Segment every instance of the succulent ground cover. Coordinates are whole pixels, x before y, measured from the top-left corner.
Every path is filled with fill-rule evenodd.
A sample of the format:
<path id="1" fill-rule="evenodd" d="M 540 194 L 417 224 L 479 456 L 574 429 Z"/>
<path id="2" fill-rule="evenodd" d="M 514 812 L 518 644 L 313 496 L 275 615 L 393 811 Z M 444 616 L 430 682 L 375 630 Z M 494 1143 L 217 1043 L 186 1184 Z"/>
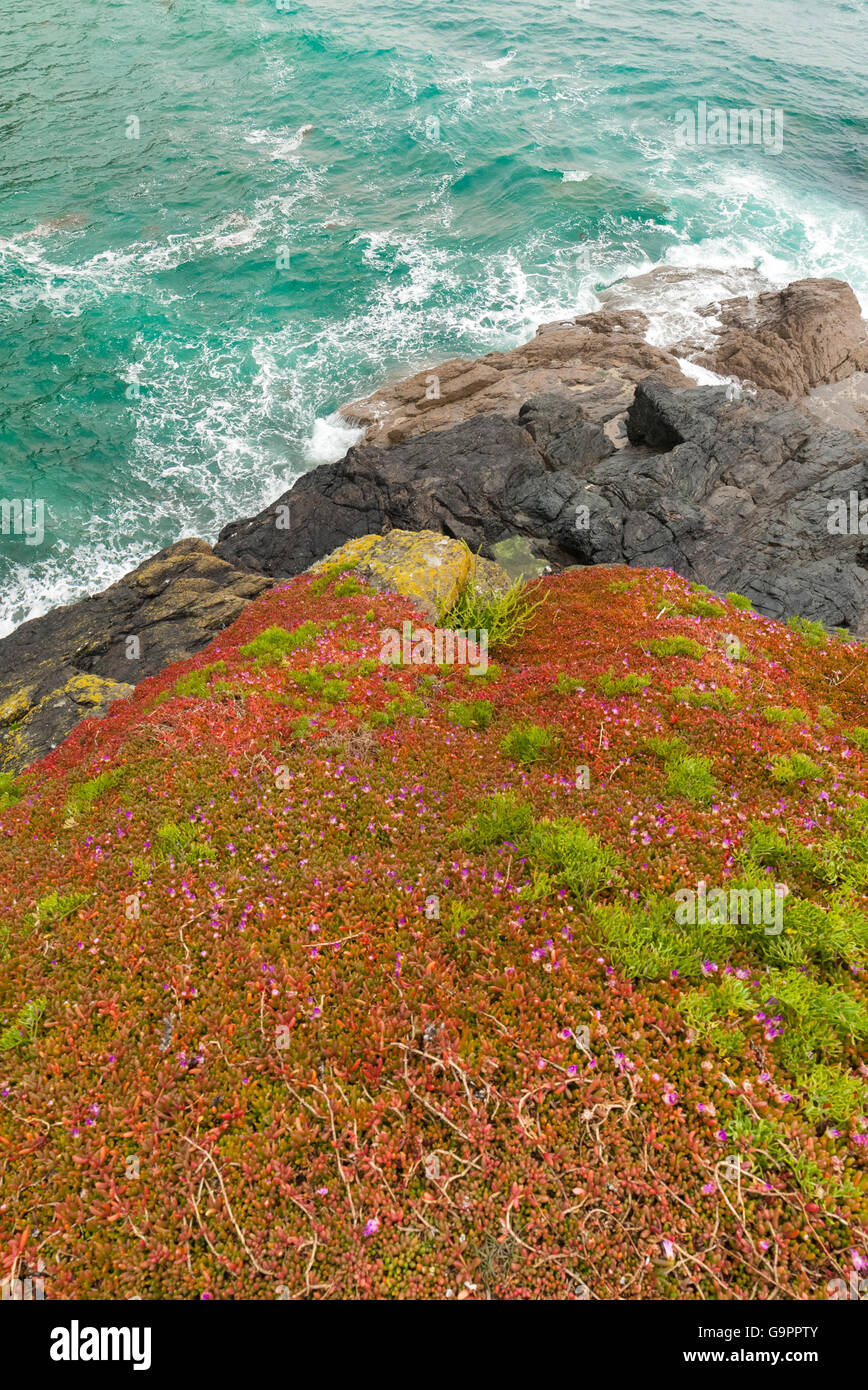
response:
<path id="1" fill-rule="evenodd" d="M 47 1298 L 499 1297 L 504 1298 L 827 1298 L 829 1281 L 868 1267 L 868 996 L 868 726 L 865 646 L 759 619 L 736 594 L 719 601 L 667 572 L 593 568 L 534 583 L 532 622 L 479 676 L 462 667 L 384 666 L 379 631 L 419 618 L 408 601 L 369 592 L 350 576 L 303 576 L 255 601 L 203 654 L 148 681 L 101 722 L 87 722 L 29 775 L 0 783 L 0 1274 L 44 1273 Z M 700 885 L 748 892 L 786 885 L 781 932 L 757 922 L 677 921 L 675 894 Z"/>

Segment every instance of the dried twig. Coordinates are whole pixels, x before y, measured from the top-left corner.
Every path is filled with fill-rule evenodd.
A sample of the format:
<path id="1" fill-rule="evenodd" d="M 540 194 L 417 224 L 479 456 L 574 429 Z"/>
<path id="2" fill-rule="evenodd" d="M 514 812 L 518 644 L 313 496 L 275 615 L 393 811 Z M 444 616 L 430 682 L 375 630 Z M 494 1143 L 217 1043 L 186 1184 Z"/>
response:
<path id="1" fill-rule="evenodd" d="M 258 1273 L 265 1274 L 269 1273 L 259 1263 L 248 1247 L 243 1233 L 236 1220 L 229 1201 L 222 1175 L 213 1157 L 203 1148 L 187 1136 L 182 1136 L 185 1142 L 202 1154 L 211 1165 L 217 1177 L 229 1217 L 245 1252 Z"/>

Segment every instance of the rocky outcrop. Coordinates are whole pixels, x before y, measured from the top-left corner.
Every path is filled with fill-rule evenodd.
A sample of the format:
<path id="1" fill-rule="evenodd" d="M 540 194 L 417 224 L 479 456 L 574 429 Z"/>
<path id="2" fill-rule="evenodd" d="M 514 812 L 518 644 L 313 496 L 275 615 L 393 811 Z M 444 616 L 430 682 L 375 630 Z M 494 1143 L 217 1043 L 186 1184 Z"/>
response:
<path id="1" fill-rule="evenodd" d="M 511 577 L 572 564 L 618 563 L 667 567 L 719 589 L 738 589 L 771 617 L 799 614 L 868 634 L 868 540 L 859 530 L 830 534 L 828 503 L 868 497 L 868 340 L 855 296 L 843 281 L 810 279 L 749 299 L 735 291 L 760 285 L 758 272 L 660 268 L 605 290 L 602 311 L 544 325 L 529 343 L 473 361 L 457 358 L 389 386 L 342 412 L 365 430 L 365 441 L 339 462 L 311 471 L 258 516 L 227 525 L 213 551 L 202 541 L 180 541 L 98 596 L 26 623 L 0 645 L 0 771 L 15 771 L 51 749 L 83 716 L 99 716 L 139 680 L 200 649 L 274 579 L 299 574 L 351 541 L 367 540 L 348 553 L 369 578 L 406 563 L 396 531 L 433 532 L 501 561 Z M 678 358 L 757 387 L 760 394 L 736 400 L 723 388 L 693 387 Z M 648 343 L 649 320 L 635 304 L 670 302 L 676 303 L 663 340 L 676 344 L 669 350 Z M 697 336 L 675 343 L 689 321 Z M 697 304 L 697 289 L 718 297 Z"/>
<path id="2" fill-rule="evenodd" d="M 473 554 L 467 546 L 438 532 L 392 530 L 385 536 L 369 535 L 348 542 L 310 568 L 314 574 L 329 570 L 351 570 L 371 588 L 410 597 L 425 615 L 435 622 L 448 612 L 468 586 L 479 595 L 502 594 L 510 588 L 510 578 L 496 563 Z"/>
<path id="3" fill-rule="evenodd" d="M 640 308 L 644 312 L 652 312 L 657 325 L 670 321 L 673 325 L 693 313 L 701 317 L 711 317 L 718 313 L 722 302 L 746 295 L 756 297 L 770 288 L 770 282 L 754 267 L 680 267 L 666 264 L 656 266 L 646 272 L 625 277 L 599 292 L 598 296 L 606 308 L 619 310 Z"/>
<path id="4" fill-rule="evenodd" d="M 691 392 L 674 392 L 650 382 L 639 389 L 628 417 L 628 435 L 634 447 L 655 449 L 652 459 L 618 457 L 629 469 L 616 474 L 604 464 L 593 479 L 601 491 L 627 507 L 622 545 L 628 564 L 647 564 L 650 554 L 666 555 L 664 564 L 721 592 L 736 590 L 750 598 L 758 612 L 779 619 L 798 614 L 868 638 L 868 522 L 841 535 L 832 517 L 851 496 L 868 497 L 868 441 L 848 432 L 825 428 L 799 407 L 785 404 L 773 392 L 731 403 L 723 388 L 697 388 Z"/>
<path id="5" fill-rule="evenodd" d="M 82 718 L 102 717 L 117 698 L 128 698 L 137 682 L 203 648 L 220 629 L 231 623 L 248 601 L 269 587 L 269 580 L 236 569 L 214 555 L 211 547 L 201 540 L 183 540 L 156 555 L 102 593 L 28 621 L 0 643 L 0 772 L 17 772 L 55 747 Z"/>
<path id="6" fill-rule="evenodd" d="M 365 428 L 365 442 L 386 446 L 467 421 L 482 414 L 514 415 L 527 399 L 546 392 L 570 393 L 580 399 L 586 419 L 607 429 L 617 444 L 621 422 L 638 383 L 651 375 L 673 386 L 689 384 L 673 355 L 645 341 L 649 320 L 637 310 L 607 310 L 543 325 L 531 341 L 504 353 L 493 352 L 475 361 L 455 358 L 384 388 L 368 398 L 343 407 L 341 414 L 351 423 Z"/>
<path id="7" fill-rule="evenodd" d="M 696 363 L 724 376 L 735 376 L 758 387 L 772 389 L 791 400 L 804 397 L 815 387 L 844 381 L 857 372 L 868 371 L 868 339 L 858 300 L 847 283 L 832 279 L 809 279 L 792 283 L 780 291 L 764 293 L 752 299 L 740 297 L 724 302 L 719 308 L 720 327 L 716 329 L 714 346 L 696 353 L 694 343 L 681 343 L 675 350 L 679 356 L 690 356 Z"/>
<path id="8" fill-rule="evenodd" d="M 477 360 L 456 358 L 385 387 L 364 400 L 342 407 L 343 417 L 365 429 L 365 442 L 388 446 L 437 429 L 448 428 L 486 412 L 511 416 L 530 397 L 549 392 L 576 394 L 588 418 L 606 429 L 616 446 L 623 442 L 622 421 L 636 386 L 650 376 L 673 387 L 693 384 L 683 373 L 678 359 L 796 400 L 816 393 L 818 417 L 847 429 L 861 429 L 868 409 L 864 384 L 828 396 L 832 387 L 868 370 L 868 336 L 857 299 L 847 282 L 831 279 L 802 279 L 781 290 L 761 292 L 764 277 L 749 268 L 727 271 L 662 266 L 642 275 L 629 277 L 601 292 L 602 311 L 542 325 L 533 340 L 507 352 L 489 354 Z M 656 318 L 695 322 L 697 332 L 665 349 L 648 343 L 649 320 L 636 304 L 652 307 Z M 695 303 L 702 291 L 719 296 L 708 303 Z M 832 419 L 838 401 L 842 404 L 841 419 Z M 737 293 L 740 286 L 754 291 L 750 296 Z"/>
<path id="9" fill-rule="evenodd" d="M 852 495 L 868 496 L 868 443 L 852 433 L 826 428 L 806 412 L 770 391 L 732 401 L 726 387 L 673 388 L 648 380 L 638 386 L 627 416 L 628 444 L 617 450 L 587 415 L 577 394 L 543 395 L 528 401 L 513 419 L 491 414 L 384 449 L 364 445 L 351 450 L 343 460 L 307 473 L 273 508 L 225 532 L 217 551 L 234 564 L 256 567 L 277 578 L 298 573 L 351 537 L 399 529 L 439 531 L 491 556 L 494 545 L 516 535 L 527 538 L 534 552 L 552 566 L 606 563 L 669 568 L 716 589 L 746 593 L 760 612 L 776 618 L 799 614 L 868 635 L 868 537 L 829 533 L 829 502 Z M 292 524 L 282 531 L 276 523 L 280 508 Z"/>
<path id="10" fill-rule="evenodd" d="M 496 415 L 482 415 L 451 429 L 432 432 L 388 449 L 365 445 L 351 449 L 341 462 L 321 466 L 300 478 L 284 496 L 256 517 L 225 529 L 215 550 L 232 564 L 279 578 L 298 574 L 350 539 L 397 530 L 433 531 L 467 542 L 474 551 L 483 546 L 488 555 L 492 543 L 518 531 L 538 535 L 543 531 L 528 517 L 526 527 L 515 523 L 523 513 L 522 498 L 536 486 L 549 486 L 550 471 L 544 456 L 524 426 Z M 567 490 L 575 486 L 575 478 L 568 474 Z M 573 555 L 564 551 L 563 562 L 572 563 Z"/>
<path id="11" fill-rule="evenodd" d="M 15 689 L 14 682 L 4 681 L 4 688 L 13 690 L 5 699 L 0 696 L 0 771 L 16 774 L 60 743 L 79 721 L 90 718 L 102 718 L 116 700 L 129 698 L 135 689 L 131 683 L 117 682 L 75 672 L 74 667 L 64 666 L 52 668 L 47 661 L 34 682 Z"/>

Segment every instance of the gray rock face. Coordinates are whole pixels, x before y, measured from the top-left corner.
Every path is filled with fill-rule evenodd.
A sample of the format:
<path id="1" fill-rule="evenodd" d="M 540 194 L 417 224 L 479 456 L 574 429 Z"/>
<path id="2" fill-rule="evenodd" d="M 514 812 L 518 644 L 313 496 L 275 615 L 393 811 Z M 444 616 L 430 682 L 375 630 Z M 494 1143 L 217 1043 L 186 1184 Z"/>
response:
<path id="1" fill-rule="evenodd" d="M 115 699 L 129 697 L 136 683 L 201 649 L 239 614 L 245 604 L 271 585 L 269 580 L 236 569 L 219 558 L 203 540 L 182 540 L 151 558 L 102 593 L 28 621 L 0 642 L 0 772 L 16 772 L 53 749 L 82 718 L 102 717 Z"/>
<path id="2" fill-rule="evenodd" d="M 316 468 L 260 516 L 225 529 L 216 550 L 227 561 L 277 578 L 297 574 L 349 538 L 393 528 L 436 530 L 463 539 L 489 557 L 494 544 L 518 534 L 551 566 L 604 563 L 667 567 L 718 590 L 746 593 L 760 613 L 781 619 L 797 613 L 868 637 L 868 535 L 831 533 L 829 503 L 855 494 L 868 499 L 868 440 L 849 432 L 826 428 L 806 411 L 769 391 L 731 401 L 724 387 L 675 388 L 647 380 L 638 386 L 627 416 L 627 445 L 617 451 L 574 394 L 547 394 L 528 401 L 514 420 L 491 414 L 384 449 L 368 446 L 352 449 L 341 462 Z M 280 506 L 291 523 L 284 531 L 275 525 Z"/>
<path id="3" fill-rule="evenodd" d="M 518 421 L 529 434 L 552 465 L 578 471 L 578 476 L 583 476 L 584 471 L 615 452 L 615 444 L 602 427 L 586 417 L 586 407 L 583 401 L 578 409 L 575 400 L 563 395 L 548 394 L 539 396 L 522 406 Z"/>
<path id="4" fill-rule="evenodd" d="M 520 498 L 527 479 L 547 476 L 547 462 L 528 432 L 519 425 L 496 415 L 484 415 L 448 430 L 432 432 L 385 450 L 369 445 L 352 448 L 340 463 L 321 466 L 300 478 L 290 490 L 257 517 L 225 528 L 214 550 L 230 563 L 278 578 L 300 573 L 350 538 L 392 530 L 437 530 L 476 546 L 490 543 L 517 529 L 511 522 L 520 507 Z M 281 508 L 289 507 L 289 529 L 280 529 Z"/>
<path id="5" fill-rule="evenodd" d="M 670 429 L 684 441 L 656 455 L 654 464 L 632 472 L 629 484 L 617 480 L 627 505 L 654 515 L 671 531 L 677 547 L 663 541 L 667 561 L 651 560 L 645 544 L 631 545 L 629 564 L 663 563 L 720 591 L 735 590 L 750 597 L 759 612 L 779 619 L 798 614 L 868 637 L 868 529 L 840 534 L 831 529 L 830 504 L 868 495 L 868 441 L 854 434 L 821 426 L 800 407 L 785 404 L 771 391 L 730 404 L 722 388 L 699 388 L 691 392 L 675 392 L 650 384 L 639 388 L 627 422 L 631 443 L 644 447 Z"/>
<path id="6" fill-rule="evenodd" d="M 814 387 L 803 402 L 804 408 L 823 423 L 868 436 L 868 371 L 860 371 L 841 381 Z"/>

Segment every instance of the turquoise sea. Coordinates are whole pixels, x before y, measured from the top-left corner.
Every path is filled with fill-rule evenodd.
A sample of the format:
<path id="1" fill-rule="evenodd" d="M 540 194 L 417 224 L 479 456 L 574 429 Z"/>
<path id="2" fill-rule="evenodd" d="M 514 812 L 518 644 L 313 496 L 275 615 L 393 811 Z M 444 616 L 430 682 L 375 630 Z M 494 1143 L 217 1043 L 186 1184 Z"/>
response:
<path id="1" fill-rule="evenodd" d="M 808 273 L 848 278 L 868 312 L 868 108 L 864 86 L 866 4 L 852 0 L 516 0 L 41 0 L 0 0 L 0 497 L 44 500 L 45 541 L 0 534 L 0 635 L 28 617 L 101 587 L 182 534 L 214 538 L 223 523 L 261 507 L 311 464 L 339 456 L 353 438 L 330 418 L 338 406 L 396 375 L 448 356 L 508 347 L 531 335 L 540 322 L 593 308 L 598 288 L 656 264 L 757 268 L 775 285 Z M 786 123 L 783 149 L 683 147 L 675 139 L 675 114 L 703 100 L 715 106 L 781 108 Z"/>

